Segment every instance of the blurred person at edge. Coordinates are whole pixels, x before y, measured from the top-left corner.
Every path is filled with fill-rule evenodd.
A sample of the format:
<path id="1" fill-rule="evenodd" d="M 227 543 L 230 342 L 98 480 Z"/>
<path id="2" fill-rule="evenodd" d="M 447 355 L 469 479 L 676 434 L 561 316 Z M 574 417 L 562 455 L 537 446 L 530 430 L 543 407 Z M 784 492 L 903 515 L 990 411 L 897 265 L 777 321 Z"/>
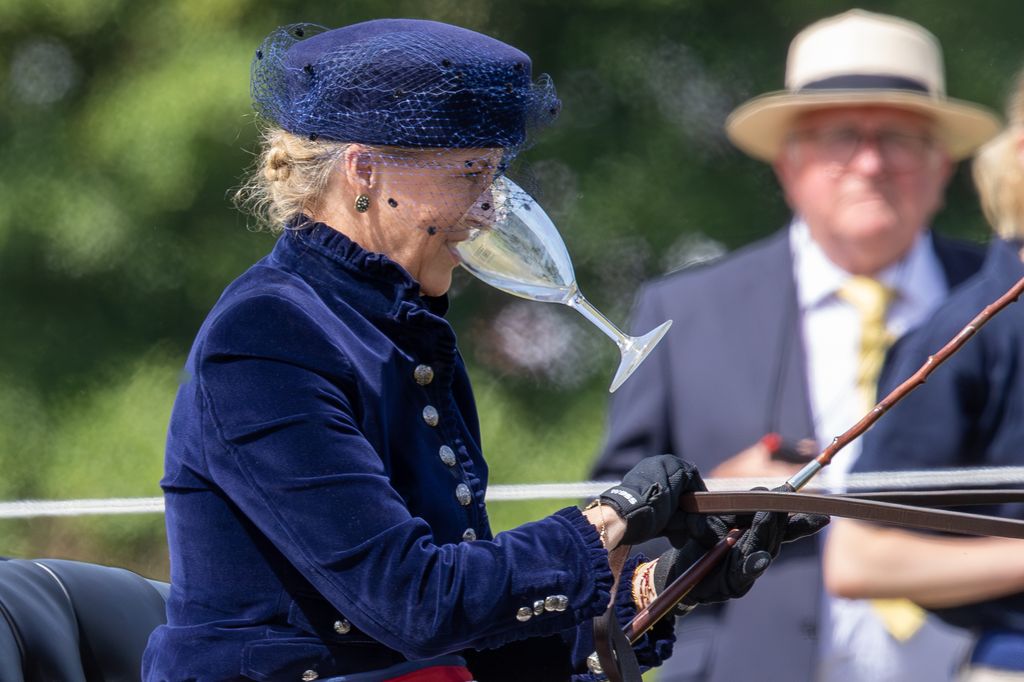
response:
<path id="1" fill-rule="evenodd" d="M 960 677 L 961 681 L 1024 680 L 1024 541 L 998 538 L 970 538 L 908 532 L 848 520 L 836 525 L 825 546 L 825 586 L 840 597 L 908 598 L 954 625 L 969 629 L 978 637 Z M 866 471 L 1024 465 L 1024 310 L 1018 302 L 1002 312 L 918 389 L 900 403 L 864 437 L 863 452 L 853 470 Z M 998 236 L 991 243 L 982 271 L 950 296 L 927 323 L 900 342 L 891 355 L 880 388 L 886 391 L 898 385 L 981 311 L 1024 276 L 1024 96 L 1024 74 L 1020 72 L 1008 108 L 1009 128 L 981 149 L 974 163 L 974 176 L 985 212 Z M 1024 519 L 1023 505 L 1005 505 L 985 512 Z"/>
<path id="2" fill-rule="evenodd" d="M 610 607 L 622 626 L 653 598 L 654 568 L 668 571 L 681 552 L 650 562 L 641 556 L 610 562 L 610 549 L 664 535 L 690 554 L 717 541 L 732 520 L 678 511 L 679 494 L 704 488 L 696 468 L 669 455 L 644 461 L 584 511 L 573 507 L 497 535 L 491 534 L 484 502 L 488 476 L 471 389 L 452 329 L 443 317 L 456 256 L 452 245 L 470 234 L 464 216 L 494 193 L 489 188 L 536 126 L 553 119 L 560 106 L 549 78 L 532 81 L 529 56 L 492 38 L 454 26 L 420 20 L 376 20 L 331 30 L 299 24 L 274 31 L 256 51 L 252 69 L 253 103 L 266 125 L 260 163 L 242 194 L 281 235 L 272 251 L 226 289 L 197 334 L 170 421 L 163 481 L 172 573 L 167 622 L 151 635 L 142 667 L 145 681 L 217 680 L 450 681 L 597 679 L 586 663 L 593 646 L 590 621 Z M 781 543 L 821 528 L 828 517 L 759 513 L 724 567 L 701 585 L 694 600 L 711 601 L 742 595 L 777 553 Z M 634 645 L 640 665 L 655 666 L 671 652 L 672 626 L 665 623 Z"/>
<path id="3" fill-rule="evenodd" d="M 675 319 L 673 331 L 611 402 L 606 445 L 594 468 L 596 479 L 615 479 L 651 453 L 672 452 L 716 476 L 785 480 L 802 466 L 764 444 L 763 435 L 773 432 L 811 456 L 863 416 L 875 382 L 859 380 L 863 314 L 840 294 L 852 282 L 884 285 L 894 296 L 883 319 L 887 335 L 895 338 L 923 322 L 953 288 L 977 271 L 984 257 L 979 248 L 945 239 L 928 228 L 940 204 L 954 165 L 999 131 L 998 117 L 983 108 L 945 97 L 941 49 L 935 37 L 916 23 L 854 9 L 808 26 L 792 41 L 786 64 L 786 90 L 754 98 L 730 114 L 725 130 L 741 150 L 772 165 L 794 215 L 788 227 L 715 263 L 669 275 L 644 286 L 634 312 L 635 329 L 647 329 L 657 320 Z M 933 618 L 904 643 L 891 635 L 867 601 L 834 599 L 823 592 L 819 543 L 811 539 L 794 544 L 744 600 L 696 610 L 677 621 L 681 655 L 664 665 L 659 681 L 706 680 L 710 682 L 816 680 L 827 682 L 939 682 L 969 644 L 966 634 Z M 837 485 L 856 458 L 859 444 L 854 442 L 819 475 L 822 482 Z M 732 642 L 746 642 L 751 655 L 736 655 Z"/>

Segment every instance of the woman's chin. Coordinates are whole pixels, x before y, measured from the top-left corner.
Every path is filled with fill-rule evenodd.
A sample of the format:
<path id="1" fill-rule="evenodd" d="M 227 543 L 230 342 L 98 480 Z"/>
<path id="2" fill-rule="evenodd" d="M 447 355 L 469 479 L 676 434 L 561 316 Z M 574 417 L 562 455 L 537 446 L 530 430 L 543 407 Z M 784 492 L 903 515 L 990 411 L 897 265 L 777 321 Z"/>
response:
<path id="1" fill-rule="evenodd" d="M 451 288 L 452 276 L 451 271 L 449 271 L 446 276 L 441 274 L 437 274 L 425 279 L 420 282 L 420 290 L 423 295 L 433 297 L 443 296 Z"/>

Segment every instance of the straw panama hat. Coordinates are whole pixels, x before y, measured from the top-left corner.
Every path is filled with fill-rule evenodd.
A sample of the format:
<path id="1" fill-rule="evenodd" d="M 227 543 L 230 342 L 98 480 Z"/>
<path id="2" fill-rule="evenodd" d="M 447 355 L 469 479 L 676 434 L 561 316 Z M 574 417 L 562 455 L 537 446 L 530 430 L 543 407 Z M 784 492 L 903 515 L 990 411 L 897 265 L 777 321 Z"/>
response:
<path id="1" fill-rule="evenodd" d="M 941 48 L 935 36 L 917 24 L 898 18 L 855 9 L 817 22 L 804 29 L 792 41 L 787 58 L 785 90 L 766 94 L 747 101 L 730 114 L 725 125 L 727 135 L 736 146 L 753 157 L 770 162 L 774 161 L 795 117 L 810 110 L 840 106 L 889 106 L 922 113 L 933 119 L 951 157 L 958 160 L 966 157 L 1000 130 L 1000 122 L 997 116 L 987 108 L 964 101 L 947 98 Z"/>

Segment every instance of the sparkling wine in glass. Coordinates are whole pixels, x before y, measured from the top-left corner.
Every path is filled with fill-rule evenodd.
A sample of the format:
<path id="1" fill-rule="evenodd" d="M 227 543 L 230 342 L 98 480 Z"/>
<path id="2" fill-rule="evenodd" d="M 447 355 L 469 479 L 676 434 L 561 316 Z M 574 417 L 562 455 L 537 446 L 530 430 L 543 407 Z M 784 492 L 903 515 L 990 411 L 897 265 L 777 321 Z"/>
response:
<path id="1" fill-rule="evenodd" d="M 508 178 L 503 176 L 495 180 L 467 213 L 462 222 L 466 232 L 466 239 L 450 242 L 452 250 L 466 269 L 479 279 L 503 291 L 530 300 L 561 303 L 576 310 L 613 340 L 621 352 L 621 362 L 608 390 L 613 393 L 630 376 L 671 327 L 672 321 L 668 320 L 644 335 L 636 337 L 625 334 L 586 299 L 578 289 L 571 259 L 556 227 L 538 203 L 525 191 Z"/>

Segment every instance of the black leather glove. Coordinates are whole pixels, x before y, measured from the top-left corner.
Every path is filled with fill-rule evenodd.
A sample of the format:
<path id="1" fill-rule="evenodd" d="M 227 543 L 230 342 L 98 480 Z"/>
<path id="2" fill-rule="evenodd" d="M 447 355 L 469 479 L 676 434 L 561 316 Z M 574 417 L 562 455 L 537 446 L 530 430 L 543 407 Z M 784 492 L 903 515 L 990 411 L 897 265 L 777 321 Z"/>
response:
<path id="1" fill-rule="evenodd" d="M 659 593 L 727 534 L 730 529 L 749 526 L 724 560 L 683 599 L 682 604 L 687 606 L 722 601 L 743 596 L 779 553 L 781 544 L 802 538 L 821 530 L 831 520 L 827 515 L 801 513 L 789 515 L 777 512 L 759 512 L 754 515 L 737 515 L 704 516 L 701 524 L 693 523 L 700 515 L 688 514 L 687 524 L 691 532 L 691 539 L 680 548 L 670 549 L 660 556 L 653 575 L 654 587 Z"/>
<path id="2" fill-rule="evenodd" d="M 695 466 L 671 455 L 660 455 L 644 459 L 625 475 L 621 483 L 607 490 L 599 496 L 601 503 L 611 507 L 626 521 L 626 530 L 621 544 L 633 545 L 658 537 L 671 524 L 673 528 L 683 526 L 685 517 L 694 516 L 678 510 L 679 497 L 683 492 L 705 491 L 706 487 Z"/>

